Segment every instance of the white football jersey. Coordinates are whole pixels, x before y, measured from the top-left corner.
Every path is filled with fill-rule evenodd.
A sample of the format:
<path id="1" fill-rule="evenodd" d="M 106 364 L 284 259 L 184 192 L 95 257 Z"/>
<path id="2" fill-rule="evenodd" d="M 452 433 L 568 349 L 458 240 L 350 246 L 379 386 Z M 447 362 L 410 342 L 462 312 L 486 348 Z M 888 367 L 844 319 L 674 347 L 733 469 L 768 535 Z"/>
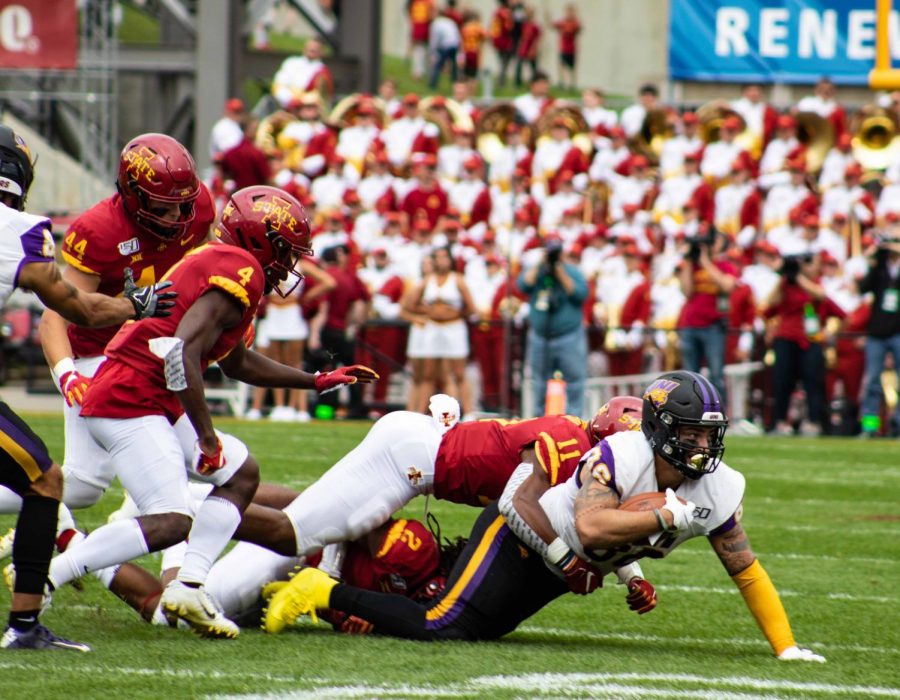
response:
<path id="1" fill-rule="evenodd" d="M 25 264 L 37 262 L 54 262 L 54 243 L 50 229 L 50 222 L 48 218 L 21 212 L 0 203 L 0 311 L 4 308 L 6 301 L 18 284 L 18 277 L 21 269 Z"/>
<path id="2" fill-rule="evenodd" d="M 641 431 L 627 431 L 614 434 L 583 455 L 579 467 L 569 480 L 548 490 L 541 498 L 540 502 L 556 532 L 573 551 L 599 568 L 605 574 L 643 557 L 664 558 L 677 546 L 690 538 L 709 535 L 729 520 L 737 511 L 743 498 L 745 479 L 740 473 L 721 463 L 715 471 L 696 480 L 687 479 L 675 490 L 678 496 L 695 504 L 694 519 L 689 529 L 681 533 L 659 533 L 649 538 L 652 543 L 625 545 L 608 550 L 584 551 L 574 526 L 574 502 L 581 485 L 581 466 L 586 464 L 603 475 L 611 488 L 616 491 L 623 502 L 633 496 L 646 492 L 660 490 L 656 480 L 653 452 L 647 439 Z"/>

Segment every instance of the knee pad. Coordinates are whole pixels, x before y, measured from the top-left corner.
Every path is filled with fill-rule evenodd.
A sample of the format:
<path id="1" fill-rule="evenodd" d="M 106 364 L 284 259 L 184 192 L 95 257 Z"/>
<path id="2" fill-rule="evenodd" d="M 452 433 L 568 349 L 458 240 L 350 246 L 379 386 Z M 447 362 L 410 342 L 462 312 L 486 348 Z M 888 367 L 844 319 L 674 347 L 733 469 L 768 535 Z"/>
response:
<path id="1" fill-rule="evenodd" d="M 76 471 L 64 469 L 63 503 L 71 509 L 82 509 L 94 505 L 102 496 L 105 492 L 106 487 L 84 480 Z"/>

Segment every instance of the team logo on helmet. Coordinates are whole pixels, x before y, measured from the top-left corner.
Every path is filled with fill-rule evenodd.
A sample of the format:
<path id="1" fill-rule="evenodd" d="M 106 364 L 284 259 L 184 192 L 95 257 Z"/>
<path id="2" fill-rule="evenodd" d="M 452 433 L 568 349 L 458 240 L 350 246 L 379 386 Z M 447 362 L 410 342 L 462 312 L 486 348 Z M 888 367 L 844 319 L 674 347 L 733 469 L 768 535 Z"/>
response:
<path id="1" fill-rule="evenodd" d="M 151 183 L 156 173 L 151 164 L 151 160 L 157 155 L 152 150 L 145 146 L 140 146 L 139 148 L 129 150 L 123 153 L 123 158 L 127 163 L 126 169 L 128 173 L 138 180 L 142 179 Z"/>
<path id="2" fill-rule="evenodd" d="M 262 222 L 270 225 L 273 230 L 280 231 L 284 228 L 290 231 L 294 229 L 297 225 L 297 219 L 290 213 L 291 203 L 283 198 L 274 195 L 269 199 L 258 199 L 253 202 L 252 207 L 252 212 L 264 212 Z"/>
<path id="3" fill-rule="evenodd" d="M 660 408 L 666 404 L 670 393 L 679 386 L 679 382 L 663 379 L 657 379 L 651 384 L 647 388 L 642 398 L 651 402 L 656 409 Z"/>

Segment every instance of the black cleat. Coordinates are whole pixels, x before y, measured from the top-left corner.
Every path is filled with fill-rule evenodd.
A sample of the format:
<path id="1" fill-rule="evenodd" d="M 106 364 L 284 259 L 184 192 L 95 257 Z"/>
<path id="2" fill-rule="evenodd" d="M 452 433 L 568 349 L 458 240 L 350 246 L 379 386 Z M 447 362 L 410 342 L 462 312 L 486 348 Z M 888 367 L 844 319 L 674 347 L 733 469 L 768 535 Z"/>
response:
<path id="1" fill-rule="evenodd" d="M 70 650 L 84 652 L 92 651 L 88 645 L 61 638 L 42 625 L 40 623 L 25 633 L 8 626 L 0 641 L 0 648 L 7 649 L 33 649 Z"/>

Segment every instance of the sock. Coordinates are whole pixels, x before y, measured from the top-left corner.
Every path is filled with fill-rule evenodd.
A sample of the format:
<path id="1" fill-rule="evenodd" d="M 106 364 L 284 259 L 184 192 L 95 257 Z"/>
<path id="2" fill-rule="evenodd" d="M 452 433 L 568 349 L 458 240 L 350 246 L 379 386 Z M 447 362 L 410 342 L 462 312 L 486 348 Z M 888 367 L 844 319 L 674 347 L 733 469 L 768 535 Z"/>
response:
<path id="1" fill-rule="evenodd" d="M 82 576 L 89 571 L 95 571 L 131 560 L 148 553 L 148 546 L 137 520 L 127 519 L 105 525 L 93 532 L 81 542 L 68 548 L 66 552 L 54 558 L 50 568 L 50 579 L 55 588 L 69 581 Z"/>
<path id="2" fill-rule="evenodd" d="M 171 569 L 179 569 L 181 568 L 188 545 L 186 541 L 171 546 L 163 550 L 160 568 L 161 573 Z"/>
<path id="3" fill-rule="evenodd" d="M 75 530 L 76 526 L 73 515 L 69 509 L 64 503 L 60 503 L 58 517 L 58 533 L 61 533 L 67 530 Z"/>
<path id="4" fill-rule="evenodd" d="M 39 610 L 35 609 L 36 610 L 18 611 L 10 612 L 9 619 L 9 626 L 18 631 L 22 632 L 26 632 L 37 626 L 38 622 Z"/>
<path id="5" fill-rule="evenodd" d="M 48 578 L 48 572 L 55 542 L 59 501 L 55 499 L 37 495 L 30 495 L 24 498 L 17 522 L 16 534 L 13 544 L 12 558 L 16 573 L 15 593 L 43 594 Z"/>
<path id="6" fill-rule="evenodd" d="M 74 529 L 66 529 L 58 528 L 59 533 L 56 539 L 56 546 L 58 553 L 64 553 L 69 546 L 73 546 L 84 540 L 87 536 L 83 533 Z"/>
<path id="7" fill-rule="evenodd" d="M 109 566 L 93 572 L 91 573 L 108 589 L 109 589 L 115 576 L 119 572 L 120 565 L 115 565 L 113 566 Z"/>
<path id="8" fill-rule="evenodd" d="M 207 497 L 197 512 L 189 535 L 187 552 L 177 578 L 183 583 L 191 583 L 200 585 L 204 582 L 213 563 L 225 548 L 240 523 L 241 513 L 235 504 L 218 497 Z"/>
<path id="9" fill-rule="evenodd" d="M 6 514 L 17 513 L 20 511 L 22 504 L 22 497 L 17 494 L 13 491 L 4 486 L 0 486 L 0 513 Z"/>

